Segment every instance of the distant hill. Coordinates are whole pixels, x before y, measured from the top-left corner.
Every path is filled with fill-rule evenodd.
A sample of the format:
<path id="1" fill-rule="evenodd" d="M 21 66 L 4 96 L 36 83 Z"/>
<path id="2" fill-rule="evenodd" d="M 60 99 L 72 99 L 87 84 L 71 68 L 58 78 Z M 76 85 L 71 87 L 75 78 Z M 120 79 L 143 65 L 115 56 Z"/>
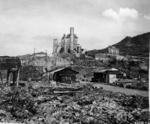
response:
<path id="1" fill-rule="evenodd" d="M 116 46 L 114 47 L 119 48 L 120 54 L 120 55 L 124 55 L 135 56 L 148 57 L 149 55 L 149 48 L 150 36 L 150 32 L 143 34 L 135 36 L 136 37 L 129 37 L 129 36 L 120 41 L 120 42 L 113 45 L 111 46 Z M 99 50 L 92 50 L 87 52 L 87 54 L 92 56 L 98 53 L 108 53 L 108 46 L 107 48 Z"/>
<path id="2" fill-rule="evenodd" d="M 30 57 L 30 54 L 27 54 L 23 55 L 19 55 L 15 57 L 19 57 L 21 59 L 26 59 Z"/>

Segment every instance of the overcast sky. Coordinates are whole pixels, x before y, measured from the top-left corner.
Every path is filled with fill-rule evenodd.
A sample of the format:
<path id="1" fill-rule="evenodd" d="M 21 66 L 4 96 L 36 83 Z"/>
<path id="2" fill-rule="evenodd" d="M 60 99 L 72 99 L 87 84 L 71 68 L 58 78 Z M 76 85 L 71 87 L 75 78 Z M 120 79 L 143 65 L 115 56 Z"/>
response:
<path id="1" fill-rule="evenodd" d="M 53 39 L 56 38 L 60 41 L 64 33 L 68 34 L 70 30 L 70 27 L 74 27 L 75 33 L 78 37 L 78 41 L 82 46 L 84 48 L 88 50 L 95 49 L 101 49 L 118 42 L 127 36 L 134 36 L 140 34 L 145 33 L 150 31 L 150 0 L 0 0 L 0 55 L 8 55 L 13 56 L 18 55 L 29 54 L 33 53 L 35 47 L 37 52 L 48 50 L 48 54 L 52 53 Z"/>

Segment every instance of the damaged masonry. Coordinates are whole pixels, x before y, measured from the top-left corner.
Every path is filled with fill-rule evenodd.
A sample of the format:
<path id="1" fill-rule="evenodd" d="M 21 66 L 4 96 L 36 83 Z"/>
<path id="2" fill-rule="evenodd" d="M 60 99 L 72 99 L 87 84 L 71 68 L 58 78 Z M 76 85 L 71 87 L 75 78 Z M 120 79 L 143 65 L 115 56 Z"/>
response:
<path id="1" fill-rule="evenodd" d="M 12 87 L 6 87 L 8 88 L 1 87 L 1 96 L 0 107 L 1 111 L 0 112 L 1 122 L 18 122 L 32 124 L 49 124 L 53 123 L 64 124 L 75 124 L 79 123 L 84 124 L 91 124 L 89 123 L 95 124 L 99 123 L 112 124 L 128 123 L 141 122 L 146 122 L 149 115 L 148 106 L 148 98 L 140 96 L 130 95 L 128 96 L 122 93 L 115 93 L 108 91 L 106 91 L 101 88 L 96 88 L 89 84 L 83 85 L 73 85 L 68 87 L 66 86 L 56 87 L 52 87 L 34 83 L 27 88 L 23 88 L 19 87 L 18 88 Z M 53 92 L 55 91 L 66 91 L 64 92 Z"/>

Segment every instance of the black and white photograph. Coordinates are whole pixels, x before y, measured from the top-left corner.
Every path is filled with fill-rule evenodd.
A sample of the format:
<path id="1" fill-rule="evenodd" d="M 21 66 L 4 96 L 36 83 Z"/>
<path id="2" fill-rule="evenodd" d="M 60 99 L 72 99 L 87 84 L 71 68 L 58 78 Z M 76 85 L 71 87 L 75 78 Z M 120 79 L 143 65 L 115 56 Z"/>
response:
<path id="1" fill-rule="evenodd" d="M 150 0 L 0 0 L 0 124 L 150 124 L 149 95 L 149 62 L 150 24 Z"/>

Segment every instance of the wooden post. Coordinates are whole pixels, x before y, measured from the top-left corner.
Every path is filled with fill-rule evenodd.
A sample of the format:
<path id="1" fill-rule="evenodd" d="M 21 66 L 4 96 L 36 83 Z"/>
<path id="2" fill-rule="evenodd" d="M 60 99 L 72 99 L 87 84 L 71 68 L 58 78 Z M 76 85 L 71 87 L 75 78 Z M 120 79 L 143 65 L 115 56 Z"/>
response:
<path id="1" fill-rule="evenodd" d="M 17 88 L 19 85 L 19 79 L 20 73 L 20 69 L 18 70 L 17 81 Z"/>
<path id="2" fill-rule="evenodd" d="M 3 80 L 2 73 L 0 70 L 0 76 L 2 84 L 3 84 Z"/>
<path id="3" fill-rule="evenodd" d="M 10 83 L 10 70 L 8 68 L 7 73 L 7 81 L 6 85 L 9 85 Z"/>

